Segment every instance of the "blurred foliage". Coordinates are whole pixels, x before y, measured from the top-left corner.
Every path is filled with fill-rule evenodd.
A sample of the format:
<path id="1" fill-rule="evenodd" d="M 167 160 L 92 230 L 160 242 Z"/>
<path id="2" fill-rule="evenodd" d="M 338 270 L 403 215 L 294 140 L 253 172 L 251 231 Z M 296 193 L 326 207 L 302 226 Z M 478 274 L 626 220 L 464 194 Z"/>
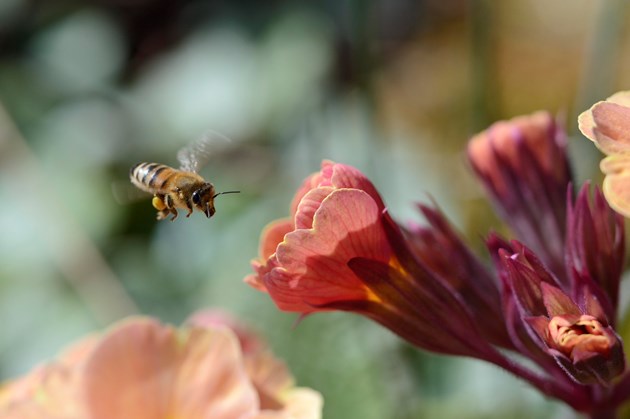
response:
<path id="1" fill-rule="evenodd" d="M 50 357 L 76 338 L 136 311 L 179 324 L 194 310 L 212 306 L 229 310 L 255 326 L 269 339 L 276 353 L 287 360 L 300 385 L 311 386 L 325 394 L 325 418 L 439 418 L 564 417 L 567 411 L 496 368 L 470 360 L 446 358 L 415 351 L 375 324 L 340 312 L 309 317 L 293 328 L 296 316 L 277 311 L 270 299 L 243 284 L 263 225 L 286 214 L 294 190 L 324 157 L 355 165 L 371 177 L 399 220 L 416 218 L 413 202 L 435 199 L 481 252 L 481 237 L 490 227 L 501 228 L 464 164 L 463 151 L 467 138 L 494 120 L 545 108 L 565 116 L 570 134 L 576 134 L 575 116 L 591 103 L 629 85 L 628 7 L 623 0 L 519 0 L 510 2 L 415 0 L 289 2 L 285 1 L 67 0 L 3 0 L 0 4 L 0 102 L 5 109 L 0 120 L 0 378 L 7 379 Z M 127 188 L 128 167 L 141 160 L 176 165 L 176 151 L 209 130 L 222 132 L 233 140 L 232 148 L 214 157 L 202 173 L 221 190 L 240 189 L 242 194 L 218 197 L 216 216 L 210 221 L 198 213 L 187 219 L 157 222 L 149 201 L 118 202 L 112 193 Z M 570 142 L 579 179 L 596 176 L 597 153 L 585 140 Z"/>

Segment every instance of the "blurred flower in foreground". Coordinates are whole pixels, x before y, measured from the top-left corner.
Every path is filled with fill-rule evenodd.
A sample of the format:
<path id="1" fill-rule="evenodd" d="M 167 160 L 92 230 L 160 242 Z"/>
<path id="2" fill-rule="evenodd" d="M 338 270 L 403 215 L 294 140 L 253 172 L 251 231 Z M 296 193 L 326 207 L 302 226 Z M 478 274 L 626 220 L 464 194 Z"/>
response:
<path id="1" fill-rule="evenodd" d="M 603 191 L 610 205 L 617 211 L 626 217 L 630 217 L 630 91 L 622 91 L 611 96 L 605 101 L 600 101 L 579 116 L 579 127 L 582 133 L 596 145 L 607 157 L 601 161 L 600 168 L 606 176 L 603 185 Z"/>
<path id="2" fill-rule="evenodd" d="M 304 180 L 293 201 L 289 218 L 271 223 L 262 233 L 259 258 L 252 262 L 255 273 L 246 278 L 246 282 L 270 295 L 281 310 L 305 313 L 329 310 L 351 311 L 374 319 L 417 347 L 445 354 L 470 356 L 491 362 L 528 381 L 545 394 L 560 399 L 577 410 L 594 416 L 613 411 L 630 395 L 630 378 L 626 371 L 622 343 L 615 330 L 619 284 L 625 255 L 623 219 L 609 208 L 598 189 L 585 184 L 575 198 L 566 151 L 566 136 L 550 114 L 542 112 L 497 123 L 473 138 L 468 147 L 469 159 L 503 218 L 521 241 L 508 241 L 493 233 L 486 242 L 494 263 L 494 272 L 485 266 L 462 241 L 439 210 L 419 205 L 429 225 L 404 228 L 391 219 L 379 194 L 364 175 L 350 166 L 323 161 L 321 171 Z M 509 351 L 530 359 L 530 363 L 515 362 Z"/>
<path id="3" fill-rule="evenodd" d="M 161 324 L 149 318 L 138 317 L 129 319 L 115 325 L 101 337 L 90 337 L 76 344 L 55 361 L 40 367 L 21 379 L 4 385 L 0 390 L 0 418 L 57 418 L 61 419 L 108 418 L 238 418 L 279 419 L 300 418 L 315 419 L 320 417 L 322 400 L 319 394 L 309 389 L 295 388 L 286 367 L 272 356 L 262 343 L 251 351 L 243 351 L 234 332 L 224 325 L 192 323 L 179 329 Z"/>

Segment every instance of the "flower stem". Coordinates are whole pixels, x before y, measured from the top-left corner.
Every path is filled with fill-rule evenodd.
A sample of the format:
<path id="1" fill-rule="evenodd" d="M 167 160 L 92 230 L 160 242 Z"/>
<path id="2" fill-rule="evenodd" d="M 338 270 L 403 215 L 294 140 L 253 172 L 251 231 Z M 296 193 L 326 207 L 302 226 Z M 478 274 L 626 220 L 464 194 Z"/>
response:
<path id="1" fill-rule="evenodd" d="M 580 386 L 571 386 L 567 382 L 563 383 L 556 380 L 550 380 L 512 361 L 500 353 L 496 352 L 486 360 L 497 365 L 519 377 L 527 381 L 544 394 L 563 401 L 576 411 L 586 412 L 592 404 L 592 399 L 588 393 L 584 391 L 584 387 Z M 613 416 L 602 416 L 601 419 L 615 418 Z"/>

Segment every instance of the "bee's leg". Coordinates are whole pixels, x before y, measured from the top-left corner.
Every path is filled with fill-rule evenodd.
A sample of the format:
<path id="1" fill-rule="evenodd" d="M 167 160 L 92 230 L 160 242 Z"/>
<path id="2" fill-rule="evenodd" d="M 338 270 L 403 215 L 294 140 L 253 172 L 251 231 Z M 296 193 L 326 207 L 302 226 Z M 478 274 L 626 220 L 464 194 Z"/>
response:
<path id="1" fill-rule="evenodd" d="M 193 213 L 193 209 L 190 203 L 191 202 L 187 202 L 187 206 L 188 212 L 186 216 L 188 218 Z"/>
<path id="2" fill-rule="evenodd" d="M 170 221 L 174 221 L 177 217 L 178 213 L 177 209 L 174 206 L 173 198 L 170 194 L 166 194 L 165 196 L 164 194 L 164 201 L 165 207 L 163 211 L 164 211 L 164 218 L 166 218 L 170 212 L 173 216 Z"/>
<path id="3" fill-rule="evenodd" d="M 172 196 L 170 194 L 166 194 L 165 196 L 164 194 L 164 200 L 165 208 L 172 210 L 174 205 Z"/>

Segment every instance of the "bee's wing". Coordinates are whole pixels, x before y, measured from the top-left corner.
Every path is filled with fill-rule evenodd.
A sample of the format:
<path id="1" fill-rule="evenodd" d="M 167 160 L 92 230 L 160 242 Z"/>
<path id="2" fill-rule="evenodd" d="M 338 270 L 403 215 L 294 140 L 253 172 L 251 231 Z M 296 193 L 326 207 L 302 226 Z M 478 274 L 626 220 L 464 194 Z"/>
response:
<path id="1" fill-rule="evenodd" d="M 228 137 L 218 132 L 210 130 L 205 133 L 201 138 L 179 150 L 177 154 L 178 161 L 180 162 L 180 169 L 184 171 L 197 172 L 209 161 L 212 156 L 221 152 L 228 148 L 232 142 Z"/>

